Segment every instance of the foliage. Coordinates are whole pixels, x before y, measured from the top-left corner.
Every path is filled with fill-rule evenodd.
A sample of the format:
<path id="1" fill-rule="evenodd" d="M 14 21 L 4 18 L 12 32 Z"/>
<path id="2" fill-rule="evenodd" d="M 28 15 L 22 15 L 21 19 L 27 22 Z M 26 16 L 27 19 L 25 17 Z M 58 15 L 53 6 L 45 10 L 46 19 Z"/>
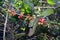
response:
<path id="1" fill-rule="evenodd" d="M 0 6 L 2 6 L 3 5 L 3 1 L 1 0 L 0 1 Z"/>
<path id="2" fill-rule="evenodd" d="M 53 5 L 54 5 L 54 4 L 53 0 L 47 0 L 48 4 Z"/>
<path id="3" fill-rule="evenodd" d="M 20 11 L 26 14 L 28 13 L 32 13 L 31 12 L 29 5 L 27 4 L 23 1 L 19 0 L 17 1 L 15 0 L 13 4 L 13 8 L 14 7 Z"/>
<path id="4" fill-rule="evenodd" d="M 37 36 L 38 35 L 40 34 L 41 35 L 40 33 L 47 33 L 48 30 L 48 27 L 44 25 L 39 25 L 35 23 L 37 21 L 37 23 L 39 18 L 36 16 L 36 14 L 34 14 L 36 12 L 34 11 L 35 9 L 34 9 L 34 7 L 40 4 L 38 0 L 31 0 L 29 1 L 29 0 L 25 0 L 28 1 L 28 4 L 24 0 L 19 0 L 17 1 L 17 0 L 8 0 L 10 3 L 11 4 L 11 6 L 8 5 L 9 6 L 8 9 L 6 9 L 7 6 L 4 6 L 4 9 L 6 9 L 6 10 L 4 10 L 2 9 L 3 11 L 0 13 L 3 14 L 2 16 L 0 16 L 0 17 L 2 17 L 1 21 L 3 20 L 4 21 L 5 19 L 3 19 L 3 15 L 4 15 L 4 18 L 5 18 L 6 12 L 7 11 L 7 13 L 9 13 L 9 15 L 8 15 L 8 23 L 7 23 L 7 29 L 9 29 L 7 31 L 9 31 L 9 33 L 11 33 L 11 35 L 13 35 L 14 38 L 18 39 L 19 38 L 23 37 L 23 36 L 27 36 L 27 33 L 25 33 L 31 29 L 29 28 L 29 23 L 31 22 L 31 24 L 33 25 L 33 27 L 30 27 L 34 29 L 35 26 L 36 26 L 36 29 L 34 30 L 35 32 L 34 32 L 34 36 L 37 36 L 37 38 L 38 40 L 41 40 L 41 39 L 39 39 L 39 36 Z M 35 10 L 38 11 L 39 13 L 38 15 L 41 15 L 39 16 L 40 17 L 40 16 L 47 17 L 50 15 L 54 14 L 54 10 L 52 8 L 47 9 L 42 12 L 41 14 L 39 10 Z M 47 25 L 49 24 L 49 26 L 51 26 L 52 22 L 53 24 L 56 23 L 56 24 L 60 27 L 60 23 L 57 22 L 57 24 L 56 21 L 53 22 L 53 21 L 49 20 L 48 21 L 46 20 L 47 21 Z M 11 13 L 8 12 L 9 9 L 11 11 L 9 8 L 10 7 L 12 6 L 11 10 L 13 8 L 14 13 L 13 14 L 17 14 L 15 16 L 12 16 Z M 18 18 L 18 16 L 21 16 L 21 14 L 23 14 L 23 17 L 22 18 Z M 43 37 L 40 36 L 40 38 L 43 38 L 46 39 L 44 37 L 46 37 L 46 35 Z M 34 17 L 36 17 L 37 20 L 34 21 L 35 18 Z M 22 34 L 20 34 L 21 33 L 21 29 L 23 33 Z M 2 5 L 2 2 L 1 2 L 1 5 Z M 2 13 L 2 12 L 4 12 L 4 13 Z M 31 20 L 29 20 L 31 18 Z M 34 24 L 32 24 L 33 22 Z M 12 1 L 10 2 L 10 1 Z M 11 3 L 11 2 L 13 2 Z M 33 4 L 35 4 L 33 5 Z M 32 20 L 33 19 L 33 21 Z M 25 28 L 27 28 L 25 29 Z M 32 6 L 31 5 L 32 5 Z M 5 14 L 5 15 L 4 15 Z M 26 20 L 27 19 L 27 20 Z M 34 22 L 33 21 L 34 21 Z M 1 22 L 2 23 L 2 22 Z M 46 24 L 46 23 L 45 23 Z M 35 24 L 36 24 L 36 25 Z M 33 30 L 32 30 L 33 31 Z M 25 31 L 25 32 L 24 32 Z"/>
<path id="5" fill-rule="evenodd" d="M 42 12 L 42 16 L 48 16 L 54 13 L 53 9 L 46 9 L 46 10 Z"/>

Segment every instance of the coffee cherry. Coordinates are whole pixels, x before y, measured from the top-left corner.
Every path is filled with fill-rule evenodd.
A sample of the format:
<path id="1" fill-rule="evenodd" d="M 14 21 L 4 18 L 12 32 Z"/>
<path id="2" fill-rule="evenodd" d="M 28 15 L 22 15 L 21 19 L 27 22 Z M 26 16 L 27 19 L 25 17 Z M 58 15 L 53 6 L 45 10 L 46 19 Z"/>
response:
<path id="1" fill-rule="evenodd" d="M 37 21 L 39 22 L 37 23 L 42 25 L 44 22 L 44 18 L 41 18 Z"/>
<path id="2" fill-rule="evenodd" d="M 32 20 L 32 17 L 30 17 L 29 20 Z"/>
<path id="3" fill-rule="evenodd" d="M 30 18 L 30 14 L 27 14 L 26 17 L 28 20 Z"/>
<path id="4" fill-rule="evenodd" d="M 19 19 L 23 17 L 23 14 L 20 14 L 18 17 Z"/>
<path id="5" fill-rule="evenodd" d="M 9 12 L 13 15 L 11 16 L 15 16 L 16 15 L 13 9 L 7 11 Z"/>

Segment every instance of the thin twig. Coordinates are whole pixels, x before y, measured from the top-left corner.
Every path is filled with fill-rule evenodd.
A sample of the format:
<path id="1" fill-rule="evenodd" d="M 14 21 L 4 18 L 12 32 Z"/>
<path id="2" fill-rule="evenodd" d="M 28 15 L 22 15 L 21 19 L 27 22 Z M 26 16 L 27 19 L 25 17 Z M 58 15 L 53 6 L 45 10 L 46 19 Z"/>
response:
<path id="1" fill-rule="evenodd" d="M 8 14 L 7 12 L 6 16 L 5 20 L 6 18 L 4 25 L 4 29 L 3 36 L 3 40 L 7 40 L 5 38 L 6 27 L 7 23 Z"/>

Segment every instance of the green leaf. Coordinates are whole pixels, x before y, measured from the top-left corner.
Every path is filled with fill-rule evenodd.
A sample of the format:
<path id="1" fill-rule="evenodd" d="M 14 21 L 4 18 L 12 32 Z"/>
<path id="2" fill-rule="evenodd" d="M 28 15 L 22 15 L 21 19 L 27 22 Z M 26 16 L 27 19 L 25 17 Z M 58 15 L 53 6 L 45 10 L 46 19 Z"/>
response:
<path id="1" fill-rule="evenodd" d="M 26 4 L 24 4 L 24 8 L 27 9 L 30 7 Z"/>
<path id="2" fill-rule="evenodd" d="M 19 4 L 20 5 L 24 2 L 20 1 Z"/>
<path id="3" fill-rule="evenodd" d="M 25 28 L 19 28 L 24 31 L 25 31 Z"/>
<path id="4" fill-rule="evenodd" d="M 0 1 L 0 5 L 1 7 L 4 2 L 2 1 Z"/>
<path id="5" fill-rule="evenodd" d="M 13 1 L 15 4 L 17 0 L 13 0 Z"/>
<path id="6" fill-rule="evenodd" d="M 25 9 L 23 8 L 20 10 L 23 12 L 25 12 Z"/>
<path id="7" fill-rule="evenodd" d="M 28 10 L 25 11 L 28 13 L 30 13 L 30 11 Z"/>
<path id="8" fill-rule="evenodd" d="M 16 20 L 13 16 L 12 18 L 11 16 L 10 21 L 15 22 L 16 22 Z"/>
<path id="9" fill-rule="evenodd" d="M 18 1 L 17 4 L 20 5 L 24 2 L 21 1 Z"/>
<path id="10" fill-rule="evenodd" d="M 48 16 L 54 13 L 53 9 L 46 9 L 46 10 L 42 12 L 42 16 Z"/>
<path id="11" fill-rule="evenodd" d="M 51 5 L 54 5 L 54 1 L 52 0 L 47 0 L 47 3 Z"/>

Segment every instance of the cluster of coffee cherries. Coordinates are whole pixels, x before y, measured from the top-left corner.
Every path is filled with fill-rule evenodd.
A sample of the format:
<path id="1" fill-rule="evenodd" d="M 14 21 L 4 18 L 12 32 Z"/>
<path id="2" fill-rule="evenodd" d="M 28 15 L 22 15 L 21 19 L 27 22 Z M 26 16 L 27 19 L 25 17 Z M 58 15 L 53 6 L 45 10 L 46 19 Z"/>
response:
<path id="1" fill-rule="evenodd" d="M 27 17 L 24 19 L 28 20 L 26 19 L 32 20 L 32 16 L 31 18 L 30 14 L 24 15 L 24 13 L 22 11 L 19 16 L 18 14 L 18 19 L 22 19 L 20 18 Z M 17 15 L 13 9 L 7 11 L 13 16 L 16 16 Z"/>
<path id="2" fill-rule="evenodd" d="M 39 26 L 40 25 L 43 25 L 44 23 L 44 18 L 42 17 L 40 17 L 38 21 Z"/>

